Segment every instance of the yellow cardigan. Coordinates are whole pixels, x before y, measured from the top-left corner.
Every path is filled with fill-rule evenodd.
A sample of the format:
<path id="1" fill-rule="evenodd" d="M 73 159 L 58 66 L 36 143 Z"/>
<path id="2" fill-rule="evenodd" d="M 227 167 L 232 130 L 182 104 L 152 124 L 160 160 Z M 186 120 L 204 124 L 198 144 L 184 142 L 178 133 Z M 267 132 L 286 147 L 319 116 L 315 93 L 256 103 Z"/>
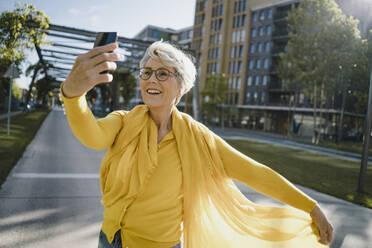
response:
<path id="1" fill-rule="evenodd" d="M 260 192 L 308 213 L 314 208 L 316 202 L 301 192 L 285 179 L 269 168 L 241 154 L 198 122 L 174 109 L 172 113 L 173 129 L 182 166 L 184 199 L 183 230 L 183 247 L 289 247 L 327 247 L 317 242 L 318 236 L 308 214 L 289 208 L 259 206 L 251 202 L 242 195 L 233 183 L 230 178 L 239 180 Z M 147 106 L 138 106 L 130 112 L 116 111 L 104 118 L 95 120 L 88 107 L 84 96 L 70 99 L 63 97 L 69 122 L 74 133 L 84 145 L 97 149 L 109 149 L 102 163 L 100 175 L 103 195 L 102 201 L 105 207 L 103 229 L 111 242 L 115 232 L 120 229 L 123 217 L 128 207 L 144 190 L 156 167 L 157 162 L 157 127 L 149 116 Z M 155 224 L 144 228 L 157 228 Z M 108 176 L 116 180 L 107 180 Z"/>

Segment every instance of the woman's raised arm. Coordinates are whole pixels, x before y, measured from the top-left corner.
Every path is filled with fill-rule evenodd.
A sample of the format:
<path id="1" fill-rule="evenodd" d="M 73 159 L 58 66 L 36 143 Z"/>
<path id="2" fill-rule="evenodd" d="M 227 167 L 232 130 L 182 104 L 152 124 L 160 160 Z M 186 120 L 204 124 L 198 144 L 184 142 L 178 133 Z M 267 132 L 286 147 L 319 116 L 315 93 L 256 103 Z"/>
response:
<path id="1" fill-rule="evenodd" d="M 69 75 L 61 86 L 61 93 L 69 123 L 76 137 L 85 145 L 91 148 L 98 149 L 107 149 L 112 145 L 118 132 L 122 126 L 122 119 L 123 111 L 117 111 L 110 114 L 107 117 L 96 120 L 93 115 L 88 106 L 85 98 L 85 94 L 96 85 L 100 83 L 112 82 L 112 75 L 107 73 L 99 74 L 103 71 L 116 69 L 116 65 L 114 61 L 122 59 L 122 55 L 111 52 L 118 47 L 116 42 L 105 46 L 93 48 L 92 50 L 85 54 L 78 56 L 72 69 Z"/>

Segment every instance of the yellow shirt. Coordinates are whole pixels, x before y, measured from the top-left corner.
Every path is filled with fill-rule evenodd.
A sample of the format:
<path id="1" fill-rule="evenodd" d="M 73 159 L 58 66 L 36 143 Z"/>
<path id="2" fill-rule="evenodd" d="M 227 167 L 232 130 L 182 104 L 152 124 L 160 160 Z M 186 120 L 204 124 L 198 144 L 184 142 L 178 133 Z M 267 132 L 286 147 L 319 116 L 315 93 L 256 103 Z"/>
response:
<path id="1" fill-rule="evenodd" d="M 124 210 L 115 207 L 109 210 L 109 215 L 114 216 L 121 220 L 119 225 L 111 220 L 104 220 L 103 230 L 111 242 L 116 231 L 121 229 L 123 245 L 131 247 L 170 247 L 179 243 L 181 232 L 180 225 L 182 221 L 182 172 L 175 139 L 173 132 L 169 132 L 158 145 L 158 162 L 156 170 L 152 175 L 144 192 L 140 195 Z M 309 213 L 317 203 L 304 194 L 276 172 L 261 164 L 244 156 L 229 146 L 223 140 L 217 139 L 217 147 L 228 176 L 244 183 L 262 193 L 294 207 Z M 89 109 L 84 96 L 72 98 L 67 98 L 62 95 L 69 123 L 75 135 L 86 146 L 96 149 L 106 149 L 111 147 L 115 141 L 122 127 L 122 120 L 124 112 L 113 112 L 106 117 L 96 120 Z M 110 171 L 107 176 L 106 184 L 112 183 L 117 167 L 120 158 L 114 158 L 110 166 Z"/>

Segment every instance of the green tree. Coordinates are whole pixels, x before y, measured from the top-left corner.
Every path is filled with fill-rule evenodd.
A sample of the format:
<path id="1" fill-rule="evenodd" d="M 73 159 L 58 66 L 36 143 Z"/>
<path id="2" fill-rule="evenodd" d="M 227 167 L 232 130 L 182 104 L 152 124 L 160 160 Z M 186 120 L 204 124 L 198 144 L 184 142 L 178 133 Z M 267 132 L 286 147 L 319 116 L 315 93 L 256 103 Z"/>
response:
<path id="1" fill-rule="evenodd" d="M 221 106 L 225 103 L 226 99 L 226 95 L 228 90 L 228 85 L 226 77 L 224 74 L 209 74 L 204 88 L 201 92 L 202 100 L 201 98 L 203 115 L 207 118 L 207 122 L 210 123 L 212 118 L 216 118 L 222 115 L 221 109 L 223 109 Z M 218 107 L 220 105 L 220 110 L 218 112 Z"/>
<path id="2" fill-rule="evenodd" d="M 124 101 L 124 108 L 129 109 L 130 105 L 130 100 L 134 97 L 136 96 L 137 81 L 135 77 L 130 73 L 123 73 L 122 78 L 122 79 L 120 82 L 120 95 L 123 97 Z"/>
<path id="3" fill-rule="evenodd" d="M 317 132 L 317 127 L 316 118 L 319 107 L 320 119 L 322 119 L 322 109 L 328 105 L 327 101 L 334 92 L 336 82 L 339 71 L 339 67 L 348 68 L 344 73 L 350 73 L 349 68 L 351 69 L 354 63 L 355 55 L 357 49 L 361 43 L 360 33 L 357 27 L 358 21 L 351 17 L 344 15 L 339 7 L 334 0 L 302 0 L 297 8 L 293 6 L 287 18 L 289 34 L 290 39 L 287 45 L 285 52 L 280 54 L 280 63 L 278 67 L 279 76 L 285 82 L 284 87 L 291 88 L 295 88 L 299 91 L 304 92 L 307 97 L 312 100 L 314 112 L 313 137 L 313 143 L 318 143 L 320 138 L 320 132 Z"/>
<path id="4" fill-rule="evenodd" d="M 21 64 L 25 59 L 25 50 L 30 49 L 35 45 L 39 46 L 45 42 L 44 39 L 50 22 L 48 17 L 43 12 L 36 9 L 33 5 L 25 4 L 18 4 L 14 11 L 5 11 L 0 14 L 0 55 L 1 53 L 0 62 L 0 102 L 8 94 L 9 84 L 9 79 L 3 78 L 2 76 L 12 63 L 19 68 Z"/>
<path id="5" fill-rule="evenodd" d="M 45 76 L 37 81 L 36 80 L 37 97 L 37 101 L 42 103 L 43 106 L 46 107 L 48 103 L 49 95 L 49 94 L 53 88 L 51 84 L 53 81 L 57 81 L 54 78 Z"/>
<path id="6" fill-rule="evenodd" d="M 40 59 L 38 62 L 34 64 L 29 66 L 26 70 L 26 76 L 28 76 L 32 73 L 33 73 L 31 81 L 29 85 L 29 89 L 26 96 L 25 107 L 29 103 L 31 96 L 32 89 L 35 85 L 35 81 L 37 76 L 42 73 L 43 73 L 45 77 L 45 74 L 49 67 L 50 69 L 52 66 L 52 64 L 46 63 L 41 63 Z"/>
<path id="7" fill-rule="evenodd" d="M 12 84 L 12 94 L 14 98 L 20 100 L 22 97 L 22 89 L 17 86 L 19 85 L 15 84 Z"/>

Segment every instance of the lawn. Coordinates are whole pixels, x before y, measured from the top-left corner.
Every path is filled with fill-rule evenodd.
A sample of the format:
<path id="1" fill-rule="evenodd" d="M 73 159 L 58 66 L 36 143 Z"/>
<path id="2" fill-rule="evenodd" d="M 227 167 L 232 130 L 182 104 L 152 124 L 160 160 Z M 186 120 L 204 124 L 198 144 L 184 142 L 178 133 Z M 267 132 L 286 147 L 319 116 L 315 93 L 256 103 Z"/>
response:
<path id="1" fill-rule="evenodd" d="M 369 193 L 363 193 L 363 194 L 356 192 L 358 182 L 360 163 L 330 157 L 288 148 L 261 143 L 242 140 L 227 140 L 228 143 L 248 156 L 270 167 L 294 183 L 346 200 L 371 208 L 372 208 L 372 180 L 366 180 L 365 191 Z M 372 167 L 369 166 L 367 172 L 367 179 L 372 177 Z"/>
<path id="2" fill-rule="evenodd" d="M 0 185 L 4 182 L 7 176 L 22 155 L 24 151 L 27 146 L 32 140 L 45 118 L 49 112 L 48 110 L 42 110 L 18 115 L 11 118 L 11 127 L 9 137 L 7 134 L 7 119 L 0 120 Z"/>

